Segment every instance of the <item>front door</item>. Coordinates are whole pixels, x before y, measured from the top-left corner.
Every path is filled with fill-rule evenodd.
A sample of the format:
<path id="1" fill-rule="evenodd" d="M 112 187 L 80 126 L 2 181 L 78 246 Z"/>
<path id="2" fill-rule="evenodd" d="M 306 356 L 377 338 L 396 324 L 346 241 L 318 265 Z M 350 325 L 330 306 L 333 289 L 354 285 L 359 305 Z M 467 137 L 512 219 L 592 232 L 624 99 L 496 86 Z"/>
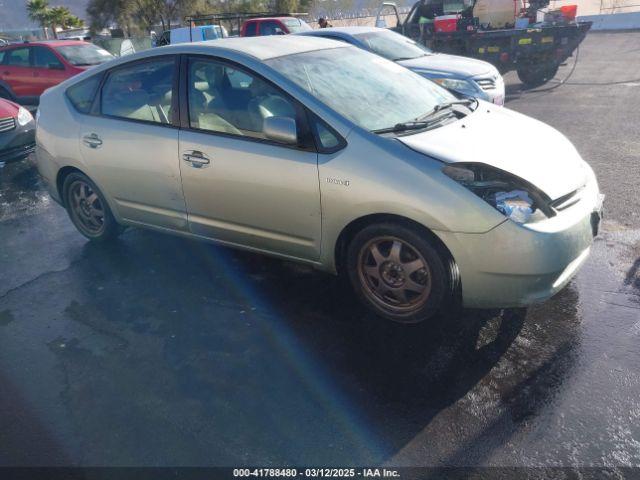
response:
<path id="1" fill-rule="evenodd" d="M 271 116 L 296 118 L 300 127 L 300 107 L 286 94 L 257 75 L 214 60 L 195 57 L 188 61 L 186 83 L 188 111 L 181 114 L 187 121 L 180 133 L 180 165 L 190 229 L 195 234 L 233 244 L 308 260 L 318 260 L 320 251 L 321 215 L 316 151 L 312 149 L 281 144 L 268 140 L 263 132 L 264 119 Z"/>
<path id="2" fill-rule="evenodd" d="M 97 115 L 87 115 L 83 119 L 80 135 L 80 148 L 90 175 L 113 201 L 118 212 L 124 219 L 134 223 L 182 231 L 187 231 L 186 212 L 180 179 L 180 170 L 178 152 L 178 129 L 172 125 L 172 110 L 174 63 L 174 56 L 164 56 L 141 61 L 116 68 L 108 73 L 98 100 L 100 104 Z"/>
<path id="3" fill-rule="evenodd" d="M 69 76 L 65 70 L 65 66 L 60 60 L 49 48 L 41 46 L 34 46 L 32 49 L 32 81 L 37 95 L 41 95 L 45 90 L 58 84 L 65 80 Z"/>

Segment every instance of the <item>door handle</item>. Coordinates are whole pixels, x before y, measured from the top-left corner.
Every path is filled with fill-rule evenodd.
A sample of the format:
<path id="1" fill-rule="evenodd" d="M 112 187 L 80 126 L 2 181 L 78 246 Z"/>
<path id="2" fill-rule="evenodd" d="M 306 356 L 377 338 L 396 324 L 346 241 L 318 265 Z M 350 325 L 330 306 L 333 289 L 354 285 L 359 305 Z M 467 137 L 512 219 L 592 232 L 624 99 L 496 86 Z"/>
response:
<path id="1" fill-rule="evenodd" d="M 192 167 L 197 168 L 202 168 L 207 167 L 210 163 L 210 159 L 206 155 L 199 151 L 193 150 L 189 150 L 191 151 L 186 151 L 183 155 L 183 159 L 185 162 L 190 163 Z"/>
<path id="2" fill-rule="evenodd" d="M 83 143 L 89 147 L 92 148 L 98 148 L 102 145 L 102 141 L 97 134 L 93 133 L 92 134 L 84 136 L 83 139 Z"/>

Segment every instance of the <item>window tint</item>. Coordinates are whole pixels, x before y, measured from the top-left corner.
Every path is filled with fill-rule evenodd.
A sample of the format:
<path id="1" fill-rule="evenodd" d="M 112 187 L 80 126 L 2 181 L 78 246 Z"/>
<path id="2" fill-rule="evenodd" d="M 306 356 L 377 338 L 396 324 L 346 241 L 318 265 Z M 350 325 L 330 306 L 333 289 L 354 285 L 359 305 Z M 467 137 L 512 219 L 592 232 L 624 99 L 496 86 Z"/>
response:
<path id="1" fill-rule="evenodd" d="M 280 34 L 284 33 L 282 26 L 278 22 L 272 21 L 262 21 L 260 28 L 261 35 L 265 35 L 264 36 Z"/>
<path id="2" fill-rule="evenodd" d="M 202 60 L 192 60 L 189 67 L 189 89 L 188 93 L 190 126 L 199 129 L 264 139 L 263 128 L 264 119 L 271 116 L 296 117 L 295 106 L 285 94 L 258 77 L 214 61 Z"/>
<path id="3" fill-rule="evenodd" d="M 38 47 L 33 47 L 34 58 L 33 58 L 35 67 L 47 68 L 51 65 L 55 65 L 59 67 L 64 67 L 60 61 L 52 51 L 45 47 Z"/>
<path id="4" fill-rule="evenodd" d="M 6 51 L 0 51 L 0 63 L 4 63 L 4 59 Z"/>
<path id="5" fill-rule="evenodd" d="M 4 64 L 8 65 L 17 66 L 30 67 L 29 54 L 29 48 L 16 48 L 7 52 L 4 60 Z"/>
<path id="6" fill-rule="evenodd" d="M 89 113 L 92 105 L 95 94 L 101 78 L 98 74 L 68 88 L 66 92 L 67 96 L 75 108 L 82 113 Z"/>
<path id="7" fill-rule="evenodd" d="M 174 66 L 174 60 L 164 58 L 159 60 L 146 61 L 114 70 L 108 77 L 102 89 L 101 104 L 101 112 L 105 115 L 165 124 L 171 123 L 171 107 Z"/>
<path id="8" fill-rule="evenodd" d="M 257 22 L 251 22 L 246 25 L 245 32 L 245 36 L 256 36 L 257 26 Z"/>

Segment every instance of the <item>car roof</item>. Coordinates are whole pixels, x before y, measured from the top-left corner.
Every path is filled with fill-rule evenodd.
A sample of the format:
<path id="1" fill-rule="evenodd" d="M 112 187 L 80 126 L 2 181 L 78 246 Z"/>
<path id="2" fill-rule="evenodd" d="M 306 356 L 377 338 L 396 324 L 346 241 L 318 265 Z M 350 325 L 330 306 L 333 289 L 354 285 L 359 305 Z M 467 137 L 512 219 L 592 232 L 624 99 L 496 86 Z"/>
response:
<path id="1" fill-rule="evenodd" d="M 8 47 L 25 46 L 49 46 L 54 47 L 72 45 L 86 44 L 90 43 L 85 41 L 79 40 L 41 40 L 37 41 L 29 41 L 16 43 L 12 43 L 2 48 Z"/>
<path id="2" fill-rule="evenodd" d="M 349 46 L 341 42 L 324 38 L 313 37 L 309 36 L 305 37 L 290 35 L 275 35 L 271 36 L 243 37 L 226 38 L 192 43 L 184 43 L 151 49 L 154 51 L 185 53 L 206 53 L 207 50 L 224 49 L 251 56 L 259 60 L 263 60 L 312 51 L 336 48 L 348 48 Z"/>
<path id="3" fill-rule="evenodd" d="M 262 17 L 250 19 L 247 19 L 245 23 L 247 23 L 251 21 L 259 21 L 274 20 L 278 20 L 297 19 L 296 17 L 290 16 L 275 16 L 273 17 Z"/>
<path id="4" fill-rule="evenodd" d="M 354 35 L 364 33 L 382 31 L 387 30 L 382 28 L 369 26 L 349 26 L 345 27 L 333 27 L 321 29 L 317 29 L 312 31 L 302 32 L 297 33 L 297 35 L 315 35 L 320 36 L 331 33 L 345 35 Z"/>

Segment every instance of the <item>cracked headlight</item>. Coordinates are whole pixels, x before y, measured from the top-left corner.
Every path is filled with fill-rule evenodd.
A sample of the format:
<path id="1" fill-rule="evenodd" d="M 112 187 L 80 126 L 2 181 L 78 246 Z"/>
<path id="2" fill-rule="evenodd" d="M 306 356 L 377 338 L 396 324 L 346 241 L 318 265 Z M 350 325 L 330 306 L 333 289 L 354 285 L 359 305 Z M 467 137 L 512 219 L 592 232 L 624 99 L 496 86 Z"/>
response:
<path id="1" fill-rule="evenodd" d="M 502 170 L 482 164 L 457 164 L 446 166 L 442 169 L 443 173 L 477 195 L 506 217 L 519 224 L 532 222 L 553 216 L 555 212 L 548 206 L 549 200 L 546 195 L 524 180 Z"/>
<path id="2" fill-rule="evenodd" d="M 30 112 L 26 109 L 20 106 L 17 117 L 17 121 L 20 126 L 24 126 L 34 119 L 33 118 Z"/>

